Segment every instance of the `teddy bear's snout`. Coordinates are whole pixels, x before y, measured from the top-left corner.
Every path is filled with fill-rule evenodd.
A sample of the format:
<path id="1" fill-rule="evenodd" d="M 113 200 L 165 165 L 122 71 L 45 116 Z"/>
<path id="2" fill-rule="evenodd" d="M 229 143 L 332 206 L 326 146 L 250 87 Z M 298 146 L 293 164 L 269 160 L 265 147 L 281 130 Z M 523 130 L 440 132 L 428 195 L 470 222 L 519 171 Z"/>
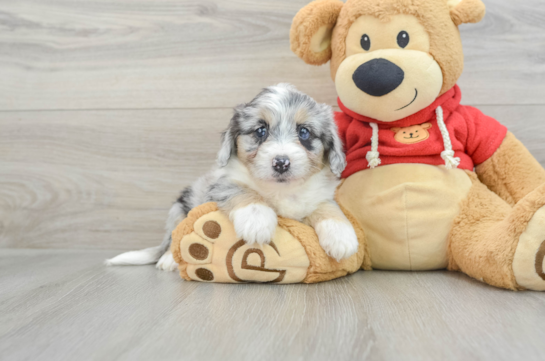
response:
<path id="1" fill-rule="evenodd" d="M 390 93 L 401 85 L 404 79 L 405 75 L 402 69 L 395 64 L 383 58 L 377 58 L 369 61 L 359 66 L 355 71 L 352 78 L 356 86 L 365 93 L 373 96 L 380 97 Z"/>

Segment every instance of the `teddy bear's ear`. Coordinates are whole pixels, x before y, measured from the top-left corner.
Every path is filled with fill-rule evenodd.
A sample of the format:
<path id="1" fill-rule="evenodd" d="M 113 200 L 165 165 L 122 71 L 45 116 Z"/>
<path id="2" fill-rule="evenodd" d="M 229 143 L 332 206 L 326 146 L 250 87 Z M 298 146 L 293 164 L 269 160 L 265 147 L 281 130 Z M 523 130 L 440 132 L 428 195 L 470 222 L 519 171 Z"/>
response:
<path id="1" fill-rule="evenodd" d="M 393 127 L 395 128 L 391 128 L 390 130 L 395 133 L 396 133 L 400 130 L 402 129 L 398 127 Z"/>
<path id="2" fill-rule="evenodd" d="M 432 124 L 430 123 L 424 123 L 421 125 L 423 129 L 428 129 L 432 127 Z"/>
<path id="3" fill-rule="evenodd" d="M 480 0 L 447 0 L 450 10 L 450 14 L 453 21 L 456 26 L 458 26 L 463 23 L 477 23 L 482 20 L 486 12 L 485 4 Z"/>
<path id="4" fill-rule="evenodd" d="M 293 52 L 307 63 L 314 65 L 321 65 L 327 63 L 331 58 L 332 53 L 331 48 L 331 42 L 332 32 L 344 3 L 339 0 L 318 0 L 310 3 L 299 11 L 293 20 L 290 33 L 291 48 Z"/>

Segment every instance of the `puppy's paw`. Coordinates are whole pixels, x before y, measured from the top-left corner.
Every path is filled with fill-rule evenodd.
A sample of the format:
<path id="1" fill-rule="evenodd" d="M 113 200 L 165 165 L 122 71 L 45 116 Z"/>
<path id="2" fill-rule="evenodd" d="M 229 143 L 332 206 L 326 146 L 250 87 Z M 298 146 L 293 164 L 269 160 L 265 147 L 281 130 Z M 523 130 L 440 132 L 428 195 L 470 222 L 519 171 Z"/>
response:
<path id="1" fill-rule="evenodd" d="M 230 213 L 230 218 L 234 225 L 236 234 L 249 244 L 257 243 L 258 244 L 268 244 L 274 236 L 278 222 L 276 213 L 269 207 L 261 204 L 254 203 L 242 208 L 236 209 Z"/>
<path id="2" fill-rule="evenodd" d="M 321 246 L 329 256 L 335 258 L 338 262 L 342 259 L 350 257 L 358 251 L 359 242 L 352 226 L 348 223 L 331 219 L 327 219 L 318 223 L 315 228 Z"/>
<path id="3" fill-rule="evenodd" d="M 161 258 L 159 260 L 156 265 L 156 268 L 160 270 L 169 271 L 174 271 L 177 269 L 178 265 L 175 261 L 173 257 L 172 253 L 169 249 L 169 251 L 165 252 Z"/>

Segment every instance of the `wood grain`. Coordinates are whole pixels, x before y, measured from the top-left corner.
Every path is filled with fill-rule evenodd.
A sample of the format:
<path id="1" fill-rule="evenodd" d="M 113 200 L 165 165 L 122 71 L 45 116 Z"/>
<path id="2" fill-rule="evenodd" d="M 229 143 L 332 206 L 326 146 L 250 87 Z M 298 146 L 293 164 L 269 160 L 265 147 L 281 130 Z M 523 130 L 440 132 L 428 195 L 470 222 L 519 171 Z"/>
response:
<path id="1" fill-rule="evenodd" d="M 289 50 L 289 30 L 293 16 L 309 0 L 207 0 L 137 0 L 129 1 L 95 0 L 82 2 L 77 0 L 2 0 L 0 7 L 0 110 L 61 109 L 107 109 L 202 108 L 230 107 L 254 95 L 263 87 L 280 82 L 290 82 L 320 101 L 335 104 L 336 94 L 327 66 L 315 67 L 306 65 Z M 461 29 L 466 53 L 466 70 L 460 81 L 467 104 L 545 104 L 545 2 L 538 0 L 513 1 L 507 0 L 487 0 L 488 13 L 484 21 L 476 25 L 463 25 Z"/>
<path id="2" fill-rule="evenodd" d="M 0 223 L 0 247 L 116 249 L 133 249 L 155 245 L 162 239 L 164 222 L 169 208 L 181 190 L 214 165 L 215 155 L 219 147 L 220 132 L 228 123 L 232 111 L 228 109 L 191 109 L 187 110 L 88 111 L 0 112 Z M 482 110 L 506 124 L 526 145 L 541 163 L 545 165 L 544 121 L 545 106 L 481 106 Z"/>
<path id="3" fill-rule="evenodd" d="M 158 271 L 151 266 L 107 268 L 99 262 L 116 253 L 111 251 L 5 250 L 0 255 L 0 355 L 9 360 L 233 360 L 543 360 L 545 331 L 544 294 L 535 292 L 515 292 L 496 289 L 470 279 L 464 275 L 446 272 L 360 272 L 348 277 L 322 284 L 308 285 L 222 285 L 182 281 L 177 274 Z"/>
<path id="4" fill-rule="evenodd" d="M 154 111 L 109 111 L 0 113 L 0 222 L 0 245 L 14 247 L 101 248 L 125 248 L 146 246 L 160 242 L 168 210 L 182 189 L 213 166 L 219 145 L 220 132 L 230 120 L 231 109 L 216 110 Z"/>

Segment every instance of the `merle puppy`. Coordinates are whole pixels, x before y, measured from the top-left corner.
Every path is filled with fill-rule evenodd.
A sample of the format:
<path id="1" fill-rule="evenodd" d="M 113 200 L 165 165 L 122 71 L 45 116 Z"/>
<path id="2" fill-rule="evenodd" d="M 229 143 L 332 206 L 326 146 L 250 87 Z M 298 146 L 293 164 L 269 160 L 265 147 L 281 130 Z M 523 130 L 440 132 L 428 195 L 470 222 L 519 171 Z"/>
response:
<path id="1" fill-rule="evenodd" d="M 192 208 L 207 202 L 216 202 L 221 210 L 228 214 L 238 236 L 249 243 L 266 244 L 275 236 L 278 215 L 306 223 L 316 230 L 320 244 L 327 253 L 338 260 L 351 256 L 358 250 L 358 242 L 355 231 L 333 198 L 341 174 L 346 164 L 341 141 L 338 136 L 331 107 L 318 103 L 289 84 L 278 84 L 264 89 L 251 102 L 237 106 L 227 129 L 223 134 L 221 147 L 217 159 L 218 166 L 186 188 L 170 210 L 166 225 L 166 232 L 162 245 L 142 250 L 127 252 L 107 261 L 108 265 L 135 265 L 157 263 L 158 269 L 173 270 L 177 267 L 169 250 L 172 232 Z"/>

